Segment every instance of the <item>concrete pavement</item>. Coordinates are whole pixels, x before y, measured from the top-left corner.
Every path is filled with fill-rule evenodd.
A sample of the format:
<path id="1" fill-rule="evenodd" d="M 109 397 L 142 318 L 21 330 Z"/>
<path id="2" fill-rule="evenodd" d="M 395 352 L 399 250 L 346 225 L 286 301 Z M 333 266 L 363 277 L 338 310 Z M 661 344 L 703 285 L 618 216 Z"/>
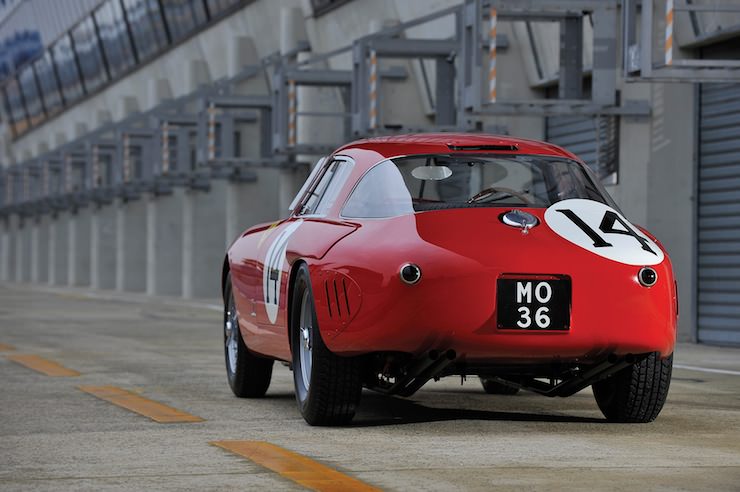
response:
<path id="1" fill-rule="evenodd" d="M 299 490 L 301 486 L 273 471 L 208 443 L 225 440 L 265 441 L 300 454 L 372 486 L 390 490 L 740 490 L 740 350 L 683 344 L 677 349 L 673 382 L 666 408 L 655 423 L 643 425 L 608 424 L 602 418 L 589 389 L 567 399 L 550 399 L 527 393 L 511 396 L 487 396 L 473 377 L 462 386 L 455 377 L 429 384 L 410 399 L 390 398 L 366 391 L 354 424 L 346 428 L 312 428 L 304 423 L 295 405 L 290 370 L 278 364 L 266 399 L 243 401 L 232 396 L 225 378 L 219 311 L 215 305 L 133 295 L 89 293 L 80 289 L 46 289 L 0 285 L 0 490 Z M 200 422 L 161 424 L 78 390 L 79 386 L 114 386 L 204 419 Z M 81 374 L 74 377 L 50 377 L 8 360 L 10 354 L 34 354 Z"/>

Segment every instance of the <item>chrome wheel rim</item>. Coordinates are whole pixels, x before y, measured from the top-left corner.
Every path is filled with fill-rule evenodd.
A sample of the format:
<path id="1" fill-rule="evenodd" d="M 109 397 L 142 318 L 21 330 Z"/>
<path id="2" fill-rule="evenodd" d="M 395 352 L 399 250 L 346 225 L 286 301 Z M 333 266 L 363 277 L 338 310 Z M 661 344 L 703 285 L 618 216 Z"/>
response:
<path id="1" fill-rule="evenodd" d="M 309 292 L 305 291 L 302 298 L 301 311 L 299 323 L 299 350 L 301 370 L 301 376 L 304 387 L 307 391 L 309 389 L 312 366 L 312 346 L 313 316 L 312 307 L 309 301 Z"/>
<path id="2" fill-rule="evenodd" d="M 233 375 L 236 371 L 237 360 L 238 342 L 237 334 L 238 326 L 238 322 L 235 308 L 233 303 L 233 299 L 230 299 L 229 302 L 225 322 L 225 342 L 227 353 L 228 368 Z"/>

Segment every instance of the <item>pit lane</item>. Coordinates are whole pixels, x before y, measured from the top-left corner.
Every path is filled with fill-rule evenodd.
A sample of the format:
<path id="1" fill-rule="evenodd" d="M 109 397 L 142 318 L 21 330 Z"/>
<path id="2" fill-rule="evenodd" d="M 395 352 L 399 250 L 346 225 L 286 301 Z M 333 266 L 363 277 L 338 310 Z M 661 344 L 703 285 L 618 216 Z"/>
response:
<path id="1" fill-rule="evenodd" d="M 568 399 L 550 399 L 527 393 L 511 396 L 486 396 L 475 378 L 451 378 L 429 384 L 410 399 L 393 398 L 365 391 L 359 414 L 347 428 L 317 428 L 306 425 L 296 409 L 290 371 L 276 364 L 272 384 L 264 400 L 235 399 L 225 381 L 220 313 L 214 304 L 79 290 L 0 286 L 0 489 L 5 490 L 299 490 L 305 487 L 355 489 L 364 486 L 390 490 L 625 490 L 630 489 L 737 490 L 740 483 L 740 350 L 685 344 L 677 348 L 673 381 L 666 408 L 655 423 L 640 425 L 606 424 L 588 389 Z M 97 395 L 85 388 L 141 404 L 194 417 L 163 423 L 146 414 Z M 29 355 L 28 365 L 13 359 Z M 43 369 L 63 372 L 49 376 Z M 109 394 L 99 388 L 117 388 Z"/>

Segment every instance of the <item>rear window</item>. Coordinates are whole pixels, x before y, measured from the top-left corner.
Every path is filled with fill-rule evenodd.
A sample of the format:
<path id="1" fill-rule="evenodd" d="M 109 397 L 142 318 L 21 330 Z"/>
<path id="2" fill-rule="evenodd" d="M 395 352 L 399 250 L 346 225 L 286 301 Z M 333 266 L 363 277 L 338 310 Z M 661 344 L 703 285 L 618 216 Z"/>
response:
<path id="1" fill-rule="evenodd" d="M 425 211 L 456 208 L 500 207 L 545 208 L 559 201 L 574 198 L 590 199 L 618 208 L 601 185 L 583 166 L 572 160 L 546 156 L 516 155 L 486 156 L 464 155 L 432 155 L 403 157 L 383 161 L 367 172 L 357 185 L 343 208 L 342 215 L 346 217 L 365 218 L 391 217 Z"/>

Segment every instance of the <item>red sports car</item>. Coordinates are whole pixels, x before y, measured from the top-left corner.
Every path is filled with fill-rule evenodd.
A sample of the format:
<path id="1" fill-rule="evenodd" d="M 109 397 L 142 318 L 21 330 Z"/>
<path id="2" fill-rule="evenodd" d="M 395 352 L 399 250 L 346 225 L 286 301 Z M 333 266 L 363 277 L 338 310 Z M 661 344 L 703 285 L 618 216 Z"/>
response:
<path id="1" fill-rule="evenodd" d="M 591 385 L 600 410 L 610 421 L 647 422 L 656 418 L 665 402 L 670 381 L 678 311 L 676 286 L 670 261 L 660 242 L 628 221 L 583 161 L 562 148 L 542 142 L 498 136 L 444 133 L 373 138 L 348 144 L 319 162 L 291 205 L 289 218 L 249 228 L 231 245 L 223 265 L 225 365 L 230 386 L 238 397 L 260 397 L 267 392 L 275 359 L 292 366 L 298 407 L 309 425 L 346 424 L 354 415 L 364 388 L 409 397 L 431 379 L 454 375 L 477 375 L 487 393 L 512 394 L 522 388 L 549 396 L 569 396 Z"/>

